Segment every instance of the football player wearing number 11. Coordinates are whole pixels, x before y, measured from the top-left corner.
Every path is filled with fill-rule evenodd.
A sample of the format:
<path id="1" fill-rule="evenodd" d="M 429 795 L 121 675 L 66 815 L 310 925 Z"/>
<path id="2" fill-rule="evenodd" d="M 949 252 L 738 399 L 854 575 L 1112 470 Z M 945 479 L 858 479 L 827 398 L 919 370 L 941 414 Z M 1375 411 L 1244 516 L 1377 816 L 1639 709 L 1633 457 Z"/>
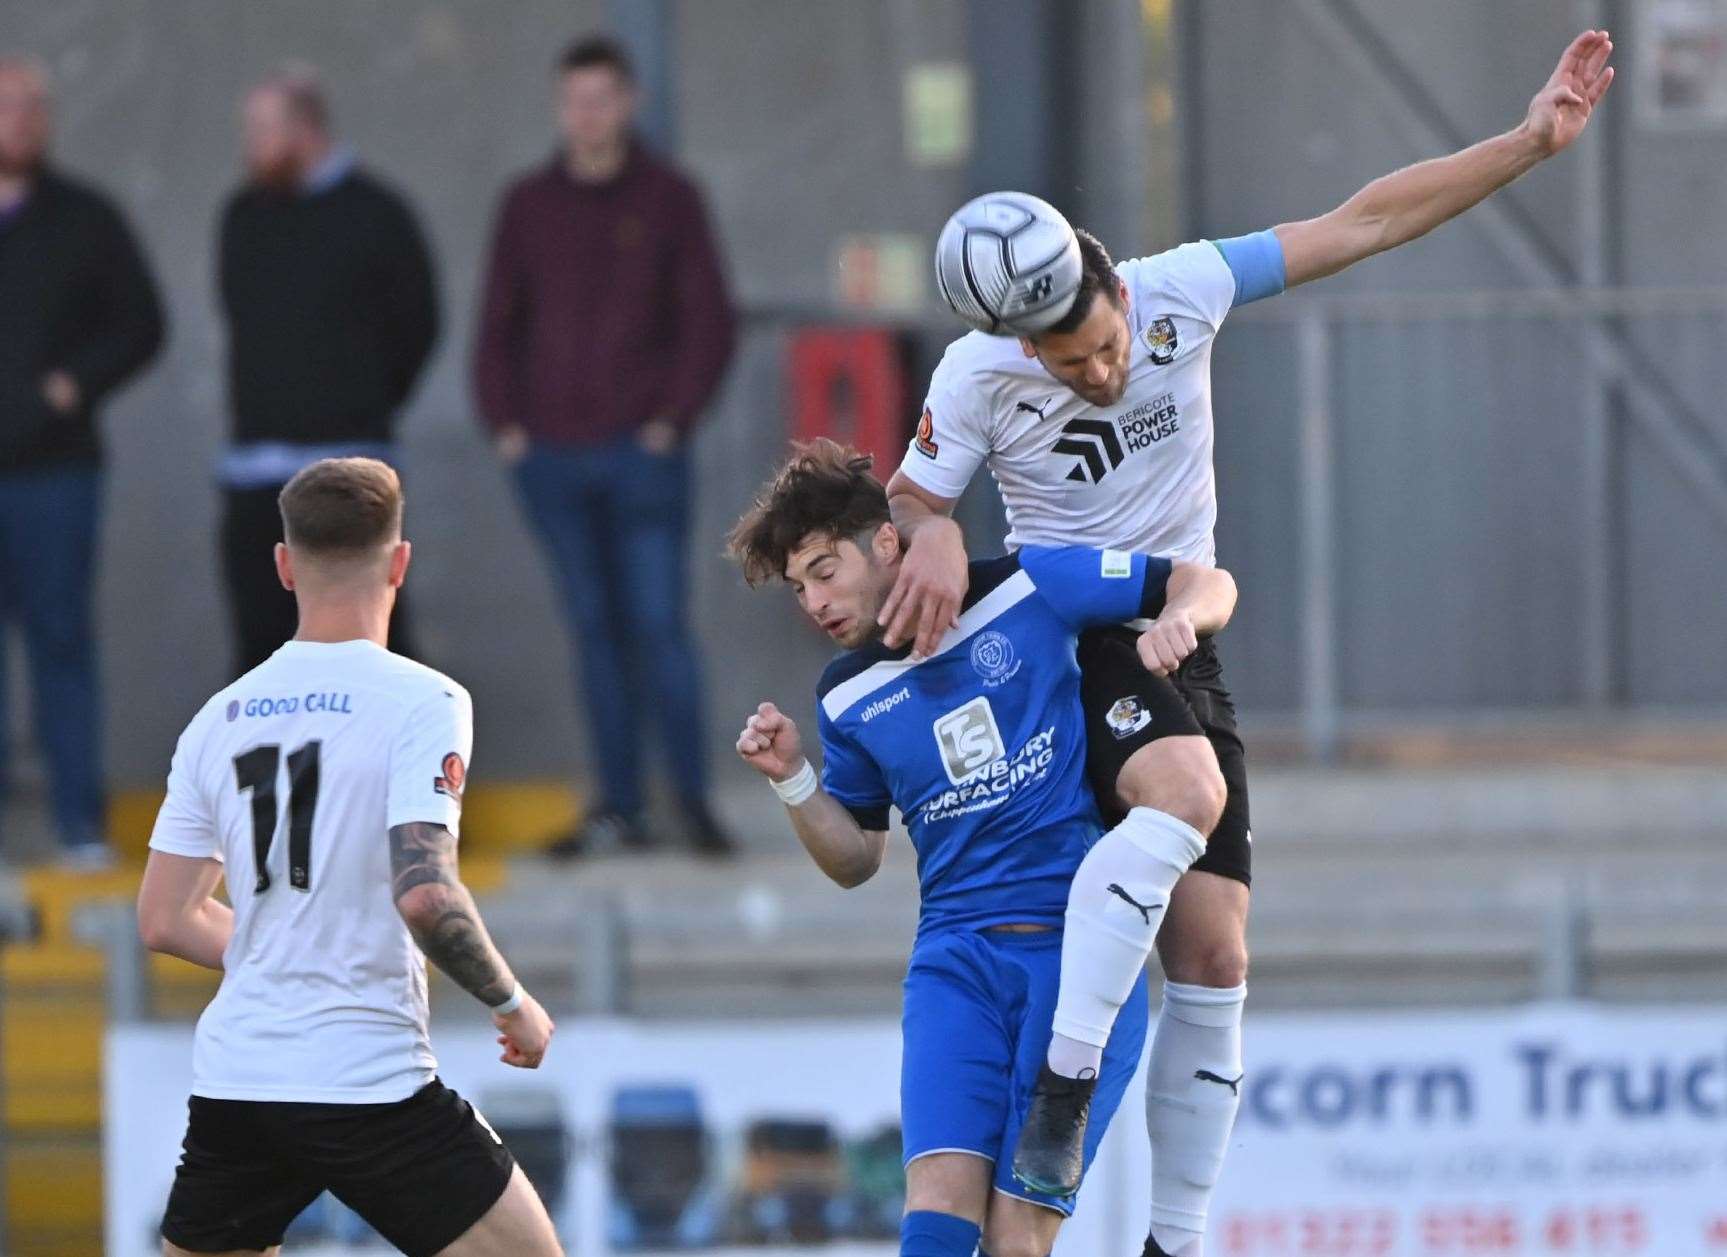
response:
<path id="1" fill-rule="evenodd" d="M 390 614 L 411 554 L 401 536 L 402 496 L 395 472 L 375 459 L 326 459 L 300 471 L 279 495 L 287 543 L 276 546 L 276 571 L 299 605 L 297 637 L 205 704 L 179 739 L 139 895 L 139 928 L 148 947 L 223 972 L 222 985 L 197 1024 L 187 1135 L 162 1225 L 165 1254 L 276 1252 L 288 1223 L 328 1189 L 403 1252 L 427 1257 L 555 1257 L 562 1252 L 541 1200 L 483 1117 L 437 1078 L 427 1034 L 426 956 L 489 1009 L 507 1065 L 537 1068 L 554 1029 L 543 1008 L 517 984 L 458 875 L 456 841 L 472 733 L 470 696 L 453 680 L 385 649 Z M 231 908 L 211 896 L 225 877 Z"/>
<path id="2" fill-rule="evenodd" d="M 960 613 L 969 578 L 964 540 L 948 515 L 977 469 L 987 463 L 1006 502 L 1010 545 L 1106 547 L 1210 564 L 1216 515 L 1210 365 L 1213 340 L 1230 310 L 1419 238 L 1575 142 L 1613 80 L 1608 33 L 1586 30 L 1570 44 L 1518 127 L 1466 149 L 1385 175 L 1327 214 L 1231 240 L 1193 243 L 1114 267 L 1101 242 L 1079 232 L 1082 279 L 1068 310 L 1020 338 L 975 332 L 952 344 L 933 376 L 919 431 L 889 487 L 894 523 L 909 546 L 882 619 L 887 641 L 930 654 Z M 1080 642 L 1093 783 L 1106 814 L 1133 806 L 1157 811 L 1209 835 L 1205 854 L 1177 884 L 1156 942 L 1167 983 L 1151 1056 L 1147 1113 L 1154 1152 L 1148 1257 L 1198 1257 L 1210 1199 L 1240 1099 L 1240 1028 L 1245 987 L 1250 855 L 1245 759 L 1214 647 L 1204 643 L 1169 677 L 1142 668 L 1126 631 L 1103 629 Z M 1144 959 L 1101 944 L 1091 964 L 1065 972 L 1048 1065 L 1055 1076 L 1075 1077 L 1095 1068 L 1124 991 Z M 1071 1104 L 1063 1132 L 1054 1096 L 1039 1096 L 1045 1121 L 1029 1124 L 1015 1164 L 1027 1182 L 1060 1176 L 1083 1130 L 1083 1113 Z M 1070 924 L 1066 946 L 1087 950 L 1086 933 Z M 1087 862 L 1108 863 L 1108 838 Z"/>

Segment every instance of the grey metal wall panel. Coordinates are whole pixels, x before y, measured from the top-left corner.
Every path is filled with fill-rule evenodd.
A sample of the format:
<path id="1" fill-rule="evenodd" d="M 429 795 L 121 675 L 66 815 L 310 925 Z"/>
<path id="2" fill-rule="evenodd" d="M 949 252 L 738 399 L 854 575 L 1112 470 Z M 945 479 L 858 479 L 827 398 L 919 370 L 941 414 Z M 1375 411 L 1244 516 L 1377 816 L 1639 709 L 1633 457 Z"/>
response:
<path id="1" fill-rule="evenodd" d="M 1219 644 L 1229 681 L 1246 719 L 1256 712 L 1292 709 L 1300 697 L 1299 655 L 1301 608 L 1297 492 L 1300 472 L 1293 339 L 1287 326 L 1237 320 L 1227 323 L 1217 341 L 1213 361 L 1219 515 L 1217 534 L 1218 561 L 1237 576 L 1241 594 L 1237 615 Z"/>
<path id="2" fill-rule="evenodd" d="M 1579 324 L 1486 321 L 1473 327 L 1451 322 L 1349 328 L 1340 334 L 1334 377 L 1343 570 L 1339 609 L 1350 635 L 1340 671 L 1344 700 L 1362 709 L 1546 706 L 1580 703 L 1586 691 L 1582 650 L 1582 456 L 1578 409 L 1585 362 Z M 1182 4 L 1179 17 L 1202 54 L 1188 61 L 1187 101 L 1203 148 L 1189 157 L 1190 234 L 1222 234 L 1322 212 L 1377 175 L 1444 149 L 1412 138 L 1427 118 L 1473 140 L 1514 124 L 1573 31 L 1573 6 L 1434 5 L 1412 0 L 1298 0 L 1293 3 Z M 1720 704 L 1727 695 L 1726 600 L 1712 593 L 1727 558 L 1727 531 L 1669 469 L 1643 431 L 1621 425 L 1614 452 L 1624 460 L 1620 530 L 1629 575 L 1619 594 L 1630 620 L 1624 696 L 1633 703 Z M 1624 210 L 1622 284 L 1717 285 L 1727 280 L 1727 254 L 1714 211 L 1727 195 L 1727 137 L 1649 134 L 1634 119 L 1630 75 L 1632 31 L 1617 30 L 1621 79 L 1608 101 L 1612 126 L 1598 124 L 1584 142 L 1607 147 L 1609 189 Z M 1278 492 L 1227 438 L 1242 402 L 1296 414 L 1287 361 L 1231 347 L 1240 327 L 1224 330 L 1217 356 L 1222 553 L 1244 583 L 1243 617 L 1231 630 L 1230 663 L 1247 701 L 1292 706 L 1299 690 L 1276 682 L 1277 660 L 1293 659 L 1294 587 L 1278 556 L 1298 515 L 1251 512 Z M 1418 242 L 1313 287 L 1315 293 L 1494 290 L 1546 282 L 1513 264 L 1480 210 Z M 1650 365 L 1683 406 L 1701 449 L 1727 450 L 1722 319 L 1697 315 L 1628 320 L 1632 357 Z M 1509 191 L 1510 205 L 1562 270 L 1577 268 L 1582 237 L 1578 156 L 1571 153 L 1535 171 Z M 1260 600 L 1275 591 L 1275 613 Z"/>
<path id="3" fill-rule="evenodd" d="M 711 193 L 742 299 L 755 304 L 821 305 L 833 298 L 832 247 L 845 232 L 908 232 L 933 243 L 934 234 L 965 192 L 965 166 L 913 167 L 905 153 L 902 86 L 905 70 L 919 62 L 964 61 L 964 0 L 900 0 L 860 5 L 847 0 L 800 0 L 793 8 L 773 0 L 700 0 L 678 6 L 678 124 L 685 154 Z"/>
<path id="4" fill-rule="evenodd" d="M 371 164 L 410 195 L 438 251 L 446 328 L 433 369 L 403 423 L 420 624 L 430 656 L 468 681 L 480 700 L 481 771 L 500 775 L 568 771 L 580 752 L 567 645 L 535 547 L 471 419 L 466 376 L 475 287 L 496 197 L 508 178 L 550 150 L 549 61 L 564 40 L 601 19 L 600 0 L 256 0 L 0 1 L 6 43 L 45 54 L 60 78 L 60 157 L 118 195 L 144 239 L 170 302 L 173 336 L 164 359 L 114 406 L 101 601 L 112 771 L 119 780 L 153 780 L 189 711 L 226 676 L 227 638 L 215 582 L 213 458 L 225 426 L 212 268 L 213 219 L 237 175 L 236 108 L 243 87 L 283 57 L 314 61 L 330 79 L 339 124 Z M 1349 546 L 1339 609 L 1356 628 L 1342 678 L 1346 697 L 1367 707 L 1571 702 L 1580 694 L 1572 604 L 1575 453 L 1566 435 L 1576 348 L 1556 328 L 1510 331 L 1406 328 L 1345 333 L 1337 350 L 1339 490 Z M 913 168 L 903 154 L 902 73 L 912 63 L 966 56 L 965 0 L 797 1 L 709 0 L 673 5 L 675 100 L 682 157 L 705 183 L 739 293 L 749 304 L 816 305 L 830 298 L 833 239 L 847 231 L 931 233 L 967 187 L 965 168 Z M 1204 26 L 1196 100 L 1204 148 L 1198 185 L 1183 189 L 1198 234 L 1226 235 L 1325 210 L 1369 178 L 1435 151 L 1415 141 L 1371 75 L 1317 34 L 1304 1 L 1188 2 L 1179 20 Z M 1236 321 L 1216 349 L 1221 556 L 1243 580 L 1243 611 L 1225 646 L 1247 714 L 1293 708 L 1301 692 L 1294 358 L 1287 326 Z M 695 452 L 703 470 L 692 576 L 715 689 L 706 744 L 722 760 L 736 713 L 762 695 L 796 704 L 827 650 L 768 595 L 748 595 L 716 554 L 720 536 L 783 438 L 782 339 L 772 328 L 753 332 Z M 1723 701 L 1723 599 L 1709 599 L 1724 538 L 1642 438 L 1626 436 L 1633 700 L 1683 703 Z M 1463 131 L 1482 136 L 1513 121 L 1568 34 L 1569 7 L 1352 1 L 1355 12 Z M 1727 177 L 1727 142 L 1714 135 L 1655 136 L 1620 125 L 1625 283 L 1727 283 L 1727 245 L 1715 227 Z M 1322 286 L 1324 292 L 1490 288 L 1523 283 L 1481 222 L 1468 219 Z M 1723 320 L 1695 319 L 1639 333 L 1717 441 L 1725 440 Z M 1565 257 L 1576 247 L 1575 170 L 1563 160 L 1530 176 L 1513 194 Z M 1080 102 L 1108 122 L 1078 140 L 1080 169 L 1108 176 L 1106 135 L 1128 136 L 1132 124 L 1094 91 Z M 1110 243 L 1125 255 L 1171 242 L 1136 240 L 1125 198 L 1109 193 Z M 1097 56 L 1105 26 L 1131 18 L 1132 3 L 1090 4 L 1080 47 Z M 979 108 L 1004 87 L 978 66 Z"/>
<path id="5" fill-rule="evenodd" d="M 371 165 L 408 194 L 426 224 L 439 264 L 445 331 L 427 380 L 400 426 L 417 556 L 411 585 L 427 657 L 461 677 L 476 694 L 480 771 L 501 776 L 573 771 L 580 755 L 569 651 L 540 559 L 502 475 L 472 424 L 467 378 L 476 286 L 496 200 L 507 180 L 551 151 L 551 60 L 567 39 L 603 21 L 600 0 L 382 0 L 358 6 L 345 0 L 142 0 L 122 6 L 99 0 L 50 5 L 0 0 L 6 46 L 34 50 L 54 65 L 61 88 L 59 158 L 118 195 L 143 238 L 170 305 L 172 336 L 166 355 L 109 413 L 110 473 L 100 592 L 111 773 L 123 782 L 159 779 L 177 731 L 206 694 L 226 680 L 229 645 L 215 577 L 213 460 L 224 432 L 221 329 L 214 311 L 213 231 L 220 204 L 238 176 L 237 106 L 245 86 L 284 58 L 319 65 L 332 89 L 337 125 Z M 745 302 L 811 305 L 829 300 L 832 241 L 847 231 L 933 232 L 963 191 L 964 167 L 911 169 L 903 154 L 901 74 L 913 61 L 963 58 L 962 0 L 797 3 L 795 22 L 776 0 L 706 0 L 674 6 L 679 154 L 705 184 L 738 291 Z M 751 335 L 694 452 L 702 472 L 692 559 L 697 624 L 708 646 L 714 727 L 691 736 L 722 764 L 737 714 L 762 695 L 796 703 L 813 685 L 826 645 L 790 617 L 780 595 L 748 595 L 718 554 L 722 534 L 784 440 L 783 342 L 772 329 Z"/>

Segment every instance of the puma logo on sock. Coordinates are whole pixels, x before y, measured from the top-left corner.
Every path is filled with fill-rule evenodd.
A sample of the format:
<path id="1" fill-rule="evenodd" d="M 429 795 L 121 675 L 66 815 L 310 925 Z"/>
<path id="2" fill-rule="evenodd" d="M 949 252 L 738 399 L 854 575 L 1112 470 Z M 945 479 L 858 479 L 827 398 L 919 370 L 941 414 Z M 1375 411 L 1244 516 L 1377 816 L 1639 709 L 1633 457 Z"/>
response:
<path id="1" fill-rule="evenodd" d="M 1194 1077 L 1198 1080 L 1210 1082 L 1228 1087 L 1234 1095 L 1239 1096 L 1239 1086 L 1245 1077 L 1244 1073 L 1235 1080 L 1230 1080 L 1204 1069 L 1196 1071 Z"/>
<path id="2" fill-rule="evenodd" d="M 1162 907 L 1162 903 L 1149 905 L 1142 904 L 1130 896 L 1119 884 L 1111 883 L 1106 888 L 1107 892 L 1118 896 L 1140 912 L 1146 924 L 1151 925 L 1151 912 Z"/>

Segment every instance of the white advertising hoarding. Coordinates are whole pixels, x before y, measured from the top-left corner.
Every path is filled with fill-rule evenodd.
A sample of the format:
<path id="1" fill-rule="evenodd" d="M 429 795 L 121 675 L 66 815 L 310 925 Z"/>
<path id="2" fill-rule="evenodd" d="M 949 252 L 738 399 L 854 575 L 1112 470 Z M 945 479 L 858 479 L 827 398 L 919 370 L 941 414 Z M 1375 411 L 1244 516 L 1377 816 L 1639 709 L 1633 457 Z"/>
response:
<path id="1" fill-rule="evenodd" d="M 1459 1257 L 1570 1254 L 1580 1257 L 1727 1257 L 1727 1009 L 1550 1007 L 1517 1010 L 1250 1016 L 1242 1110 L 1213 1212 L 1207 1257 Z M 570 1152 L 557 1214 L 574 1253 L 649 1251 L 649 1241 L 615 1246 L 620 1214 L 607 1154 L 618 1142 L 619 1096 L 688 1094 L 718 1150 L 706 1163 L 714 1226 L 692 1202 L 673 1251 L 733 1252 L 746 1135 L 771 1117 L 830 1132 L 835 1149 L 866 1147 L 897 1119 L 898 1025 L 872 1020 L 742 1024 L 579 1022 L 562 1026 L 547 1066 L 533 1074 L 500 1066 L 487 1030 L 435 1034 L 443 1078 L 509 1128 L 501 1113 L 551 1112 Z M 109 1257 L 149 1253 L 183 1130 L 191 1035 L 185 1027 L 122 1027 L 109 1037 L 106 1126 Z M 1146 1225 L 1148 1158 L 1136 1083 L 1057 1249 L 1058 1257 L 1137 1252 Z M 821 1252 L 836 1257 L 895 1253 L 883 1220 L 859 1217 L 886 1199 L 855 1186 L 831 1189 L 821 1245 L 805 1248 L 757 1235 L 740 1253 Z M 866 1177 L 868 1166 L 853 1155 L 843 1176 Z"/>
<path id="2" fill-rule="evenodd" d="M 1698 1257 L 1727 1256 L 1727 1011 L 1719 1009 L 1559 1006 L 1497 1011 L 1251 1018 L 1244 1100 L 1225 1177 L 1214 1208 L 1208 1257 L 1460 1257 L 1479 1254 Z"/>

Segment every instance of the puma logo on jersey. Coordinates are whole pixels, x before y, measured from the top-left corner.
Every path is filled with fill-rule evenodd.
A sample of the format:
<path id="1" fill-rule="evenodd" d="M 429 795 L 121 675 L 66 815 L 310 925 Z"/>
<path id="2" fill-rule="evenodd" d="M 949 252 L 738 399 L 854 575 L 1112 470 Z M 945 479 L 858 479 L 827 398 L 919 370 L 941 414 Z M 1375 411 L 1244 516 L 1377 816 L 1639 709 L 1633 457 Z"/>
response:
<path id="1" fill-rule="evenodd" d="M 1105 888 L 1108 892 L 1117 896 L 1125 901 L 1140 912 L 1148 927 L 1151 923 L 1151 912 L 1162 907 L 1162 903 L 1149 905 L 1142 904 L 1129 895 L 1119 884 L 1111 883 Z"/>
<path id="2" fill-rule="evenodd" d="M 1053 395 L 1050 397 L 1046 397 L 1039 406 L 1026 401 L 1018 401 L 1015 405 L 1015 414 L 1024 412 L 1036 415 L 1040 421 L 1047 418 L 1046 409 L 1054 399 Z"/>
<path id="3" fill-rule="evenodd" d="M 1245 1077 L 1243 1073 L 1233 1081 L 1204 1069 L 1196 1071 L 1194 1076 L 1196 1080 L 1205 1081 L 1228 1087 L 1233 1095 L 1239 1096 L 1239 1086 Z"/>
<path id="4" fill-rule="evenodd" d="M 1077 418 L 1064 425 L 1061 436 L 1052 447 L 1052 453 L 1077 456 L 1078 460 L 1066 476 L 1066 480 L 1096 485 L 1111 471 L 1119 467 L 1125 459 L 1126 452 L 1114 423 L 1100 419 Z"/>

